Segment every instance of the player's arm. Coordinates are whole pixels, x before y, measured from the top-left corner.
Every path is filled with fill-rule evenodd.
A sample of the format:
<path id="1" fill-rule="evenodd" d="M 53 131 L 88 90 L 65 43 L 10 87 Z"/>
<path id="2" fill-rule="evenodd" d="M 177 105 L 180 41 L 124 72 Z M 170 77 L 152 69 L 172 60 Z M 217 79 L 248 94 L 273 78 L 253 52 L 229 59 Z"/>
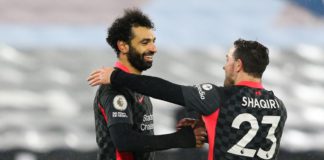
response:
<path id="1" fill-rule="evenodd" d="M 123 86 L 135 91 L 151 97 L 163 100 L 180 105 L 184 106 L 185 104 L 183 95 L 182 90 L 182 86 L 162 79 L 160 78 L 148 76 L 141 75 L 129 74 L 118 69 L 116 69 L 116 70 L 112 72 L 110 79 L 111 80 L 111 84 L 115 86 Z"/>
<path id="2" fill-rule="evenodd" d="M 214 112 L 220 105 L 220 100 L 219 89 L 217 86 L 210 84 L 203 84 L 192 86 L 185 86 L 173 83 L 163 79 L 156 77 L 141 75 L 130 74 L 117 69 L 113 71 L 110 77 L 111 84 L 117 86 L 123 86 L 140 93 L 159 99 L 163 100 L 183 106 L 188 107 L 188 109 L 196 111 L 200 114 L 204 115 L 208 115 Z"/>
<path id="3" fill-rule="evenodd" d="M 212 87 L 213 90 L 205 94 L 203 99 L 201 93 L 198 88 L 203 86 L 199 85 L 195 86 L 185 86 L 173 83 L 160 78 L 156 77 L 141 75 L 130 74 L 122 71 L 118 69 L 114 70 L 113 68 L 104 68 L 93 72 L 88 78 L 89 84 L 93 86 L 101 84 L 106 84 L 110 83 L 115 86 L 120 87 L 126 87 L 137 92 L 159 99 L 173 103 L 183 106 L 191 108 L 199 113 L 204 115 L 208 115 L 213 112 L 219 107 L 218 102 L 219 98 L 218 91 L 216 86 Z"/>
<path id="4" fill-rule="evenodd" d="M 180 105 L 184 106 L 184 99 L 182 91 L 181 86 L 164 80 L 159 78 L 154 77 L 138 76 L 131 74 L 126 73 L 118 69 L 111 68 L 111 67 L 104 68 L 98 69 L 92 72 L 88 78 L 89 85 L 94 86 L 104 84 L 108 84 L 112 82 L 114 86 L 121 86 L 129 88 L 135 91 L 152 97 L 170 102 Z"/>
<path id="5" fill-rule="evenodd" d="M 200 133 L 190 128 L 185 128 L 175 133 L 164 135 L 157 136 L 140 134 L 132 129 L 133 121 L 133 111 L 132 113 L 130 98 L 128 94 L 122 90 L 116 91 L 117 90 L 112 91 L 107 87 L 102 87 L 99 93 L 99 103 L 103 110 L 107 118 L 107 126 L 109 130 L 112 140 L 119 151 L 150 151 L 166 149 L 171 148 L 183 148 L 194 147 L 198 144 L 198 148 L 200 143 L 204 142 L 204 137 L 207 133 Z"/>
<path id="6" fill-rule="evenodd" d="M 174 133 L 162 135 L 144 135 L 132 130 L 131 125 L 123 123 L 119 124 L 112 125 L 109 129 L 110 135 L 111 133 L 112 140 L 116 147 L 120 151 L 129 151 L 148 152 L 166 149 L 175 148 L 188 148 L 195 147 L 196 145 L 195 135 L 191 127 L 185 127 Z"/>

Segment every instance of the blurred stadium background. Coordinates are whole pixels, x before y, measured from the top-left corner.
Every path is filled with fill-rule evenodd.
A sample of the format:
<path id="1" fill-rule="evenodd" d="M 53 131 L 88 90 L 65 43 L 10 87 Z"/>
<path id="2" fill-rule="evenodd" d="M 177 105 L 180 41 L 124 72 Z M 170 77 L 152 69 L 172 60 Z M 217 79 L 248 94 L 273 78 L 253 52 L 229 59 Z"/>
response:
<path id="1" fill-rule="evenodd" d="M 225 61 L 225 54 L 234 41 L 239 38 L 257 40 L 269 46 L 270 50 L 271 63 L 264 75 L 264 86 L 272 90 L 285 101 L 288 112 L 288 118 L 284 134 L 282 138 L 279 160 L 324 160 L 324 25 L 324 0 L 248 0 L 244 1 L 234 0 L 204 0 L 200 1 L 190 0 L 118 0 L 94 0 L 90 1 L 80 0 L 53 1 L 47 0 L 0 0 L 0 160 L 93 160 L 96 156 L 96 148 L 92 102 L 96 89 L 88 86 L 86 80 L 87 75 L 95 68 L 112 65 L 116 59 L 115 54 L 105 42 L 107 28 L 116 17 L 122 15 L 124 8 L 138 7 L 148 14 L 155 23 L 156 27 L 157 45 L 159 50 L 154 59 L 154 67 L 144 74 L 159 76 L 181 84 L 191 84 L 211 82 L 222 86 L 224 74 L 222 68 Z M 168 103 L 153 99 L 155 107 L 154 114 L 156 135 L 175 131 L 176 119 L 183 116 L 181 107 Z M 173 149 L 157 153 L 157 159 L 167 159 L 206 160 L 207 144 L 204 149 Z"/>

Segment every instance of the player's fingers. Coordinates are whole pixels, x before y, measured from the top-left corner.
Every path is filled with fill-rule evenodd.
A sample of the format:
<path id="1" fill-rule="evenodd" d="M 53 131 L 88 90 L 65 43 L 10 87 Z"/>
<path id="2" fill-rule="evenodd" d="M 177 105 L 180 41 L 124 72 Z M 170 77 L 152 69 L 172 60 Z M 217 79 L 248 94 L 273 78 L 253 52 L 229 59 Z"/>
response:
<path id="1" fill-rule="evenodd" d="M 203 136 L 196 136 L 196 140 L 202 142 L 204 142 L 206 138 Z"/>
<path id="2" fill-rule="evenodd" d="M 192 128 L 192 124 L 187 122 L 185 123 L 184 123 L 177 125 L 177 128 L 179 128 L 187 126 L 191 126 Z"/>
<path id="3" fill-rule="evenodd" d="M 183 122 L 192 121 L 196 121 L 194 119 L 190 118 L 184 118 L 182 119 L 178 122 Z"/>
<path id="4" fill-rule="evenodd" d="M 198 128 L 194 129 L 194 134 L 197 136 L 205 136 L 203 137 L 207 136 L 207 133 L 205 129 L 203 128 Z"/>
<path id="5" fill-rule="evenodd" d="M 207 132 L 204 130 L 200 132 L 200 135 L 204 137 L 208 136 L 207 135 Z"/>
<path id="6" fill-rule="evenodd" d="M 177 126 L 178 128 L 178 126 L 182 126 L 184 124 L 186 120 L 184 119 L 182 119 L 178 121 Z"/>
<path id="7" fill-rule="evenodd" d="M 88 83 L 90 84 L 89 85 L 93 87 L 94 87 L 97 82 L 98 81 L 92 81 Z"/>
<path id="8" fill-rule="evenodd" d="M 98 82 L 95 82 L 90 86 L 94 87 L 98 85 L 102 84 L 102 82 L 101 84 L 99 80 Z"/>
<path id="9" fill-rule="evenodd" d="M 89 85 L 94 86 L 98 85 L 99 82 L 100 84 L 100 79 L 99 78 L 96 78 L 92 79 L 90 82 L 89 80 Z"/>
<path id="10" fill-rule="evenodd" d="M 204 143 L 200 141 L 196 141 L 196 148 L 201 148 L 204 144 Z"/>
<path id="11" fill-rule="evenodd" d="M 176 128 L 180 128 L 184 125 L 183 124 L 179 124 L 179 122 L 176 126 Z"/>
<path id="12" fill-rule="evenodd" d="M 88 77 L 87 81 L 90 81 L 97 77 L 98 77 L 102 74 L 99 72 L 96 73 L 89 76 Z"/>
<path id="13" fill-rule="evenodd" d="M 195 120 L 187 118 L 183 118 L 185 119 L 181 119 L 177 124 L 176 127 L 180 127 L 192 125 L 195 121 Z"/>
<path id="14" fill-rule="evenodd" d="M 196 138 L 196 147 L 199 148 L 203 146 L 205 142 L 206 138 L 202 136 L 198 136 L 194 137 Z"/>
<path id="15" fill-rule="evenodd" d="M 204 145 L 202 143 L 196 143 L 196 148 L 200 148 Z"/>
<path id="16" fill-rule="evenodd" d="M 90 75 L 87 79 L 88 83 L 89 82 L 99 77 L 97 76 L 91 76 L 90 78 Z"/>
<path id="17" fill-rule="evenodd" d="M 176 128 L 180 128 L 184 126 L 184 123 L 178 123 L 176 126 Z"/>
<path id="18" fill-rule="evenodd" d="M 203 144 L 199 145 L 196 145 L 196 148 L 202 148 L 203 146 Z"/>
<path id="19" fill-rule="evenodd" d="M 101 69 L 97 69 L 93 71 L 90 73 L 90 76 L 101 72 Z"/>
<path id="20" fill-rule="evenodd" d="M 100 82 L 96 82 L 91 85 L 93 87 L 94 87 L 101 84 Z"/>
<path id="21" fill-rule="evenodd" d="M 195 125 L 195 123 L 191 121 L 192 122 L 187 122 L 187 125 L 192 127 L 193 129 Z"/>

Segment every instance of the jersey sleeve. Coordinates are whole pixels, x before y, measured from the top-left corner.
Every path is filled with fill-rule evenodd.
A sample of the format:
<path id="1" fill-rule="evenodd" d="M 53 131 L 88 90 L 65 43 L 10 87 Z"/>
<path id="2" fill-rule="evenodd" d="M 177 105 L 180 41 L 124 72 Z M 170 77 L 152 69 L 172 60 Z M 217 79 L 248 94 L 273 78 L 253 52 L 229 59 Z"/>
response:
<path id="1" fill-rule="evenodd" d="M 176 84 L 160 78 L 156 77 L 141 75 L 130 74 L 122 71 L 123 70 L 116 69 L 116 70 L 112 72 L 110 79 L 111 79 L 111 83 L 113 86 L 120 87 L 125 87 L 130 89 L 134 91 L 151 97 L 169 102 L 184 106 L 184 98 L 181 89 L 181 85 Z"/>
<path id="2" fill-rule="evenodd" d="M 186 118 L 199 119 L 201 116 L 201 114 L 195 110 L 194 110 L 191 108 L 185 107 L 184 112 L 185 119 Z"/>
<path id="3" fill-rule="evenodd" d="M 130 125 L 124 124 L 117 124 L 110 127 L 109 130 L 110 133 L 115 146 L 117 147 L 119 151 L 145 152 L 149 152 L 167 149 L 174 148 L 190 148 L 195 147 L 196 142 L 195 137 L 193 130 L 190 126 L 182 128 L 178 131 L 173 133 L 161 135 L 147 135 L 139 133 L 133 130 Z"/>
<path id="4" fill-rule="evenodd" d="M 112 92 L 114 93 L 108 92 L 103 92 L 101 96 L 100 95 L 100 100 L 99 102 L 101 105 L 106 115 L 107 119 L 107 126 L 109 127 L 114 124 L 121 123 L 133 124 L 133 113 L 132 111 L 130 98 L 125 94 L 124 93 Z"/>
<path id="5" fill-rule="evenodd" d="M 221 105 L 220 88 L 212 84 L 208 83 L 203 83 L 205 84 L 201 84 L 192 86 L 182 86 L 182 90 L 185 101 L 185 106 L 193 110 L 194 110 L 203 115 L 208 115 L 216 111 L 220 106 Z"/>

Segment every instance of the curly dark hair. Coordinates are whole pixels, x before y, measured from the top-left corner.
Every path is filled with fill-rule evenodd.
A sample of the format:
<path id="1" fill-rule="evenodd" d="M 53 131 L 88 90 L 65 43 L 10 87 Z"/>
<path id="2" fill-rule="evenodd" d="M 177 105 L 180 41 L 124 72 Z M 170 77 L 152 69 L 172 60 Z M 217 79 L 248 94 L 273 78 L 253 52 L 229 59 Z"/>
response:
<path id="1" fill-rule="evenodd" d="M 243 65 L 243 70 L 254 77 L 261 78 L 264 71 L 269 63 L 269 55 L 268 57 L 269 52 L 267 47 L 256 41 L 249 41 L 241 39 L 239 39 L 234 42 L 235 50 L 233 55 L 234 55 L 235 60 L 239 59 L 242 61 Z"/>
<path id="2" fill-rule="evenodd" d="M 154 28 L 154 24 L 152 22 L 143 12 L 136 8 L 134 9 L 126 9 L 123 16 L 115 20 L 111 26 L 108 30 L 108 36 L 106 40 L 111 47 L 116 51 L 118 57 L 120 51 L 119 50 L 117 46 L 117 41 L 123 41 L 129 44 L 130 44 L 131 39 L 133 38 L 132 27 L 137 27 L 141 26 L 142 27 L 146 27 L 152 29 Z"/>

